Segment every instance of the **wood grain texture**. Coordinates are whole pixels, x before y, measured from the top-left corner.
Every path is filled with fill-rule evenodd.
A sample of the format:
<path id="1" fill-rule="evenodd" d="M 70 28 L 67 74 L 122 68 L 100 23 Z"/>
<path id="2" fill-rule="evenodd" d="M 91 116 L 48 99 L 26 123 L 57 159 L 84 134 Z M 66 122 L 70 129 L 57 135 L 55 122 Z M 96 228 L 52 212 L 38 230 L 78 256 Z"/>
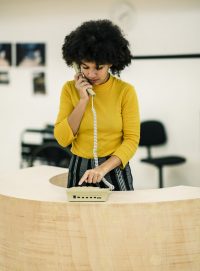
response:
<path id="1" fill-rule="evenodd" d="M 1 188 L 4 182 L 0 182 L 0 271 L 34 271 L 38 270 L 59 271 L 137 271 L 199 271 L 200 263 L 200 195 L 190 199 L 188 195 L 192 195 L 193 191 L 199 191 L 198 188 L 191 190 L 175 188 L 176 193 L 182 194 L 182 199 L 172 200 L 170 194 L 173 189 L 162 189 L 165 193 L 165 201 L 149 202 L 142 202 L 138 198 L 144 195 L 151 199 L 153 191 L 142 191 L 137 195 L 139 202 L 131 201 L 130 195 L 134 198 L 134 192 L 128 196 L 129 200 L 123 201 L 126 194 L 122 193 L 122 200 L 118 201 L 120 191 L 116 194 L 106 203 L 72 203 L 65 201 L 37 200 L 20 198 L 1 193 Z M 60 169 L 49 169 L 53 175 L 58 175 Z M 43 172 L 43 181 L 48 182 L 47 175 L 46 168 Z M 31 180 L 36 173 L 35 169 L 29 171 Z M 35 182 L 29 182 L 30 187 Z M 166 195 L 169 191 L 169 201 Z M 42 170 L 38 169 L 42 175 Z M 59 183 L 63 182 L 59 178 Z"/>

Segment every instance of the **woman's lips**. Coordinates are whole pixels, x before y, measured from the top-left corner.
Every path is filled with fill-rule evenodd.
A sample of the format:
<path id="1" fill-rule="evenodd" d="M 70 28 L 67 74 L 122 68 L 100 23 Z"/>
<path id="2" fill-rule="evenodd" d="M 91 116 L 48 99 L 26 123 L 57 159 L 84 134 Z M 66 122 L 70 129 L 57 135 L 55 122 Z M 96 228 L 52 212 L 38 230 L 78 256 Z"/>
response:
<path id="1" fill-rule="evenodd" d="M 92 83 L 95 83 L 99 80 L 97 79 L 93 80 L 88 80 Z"/>

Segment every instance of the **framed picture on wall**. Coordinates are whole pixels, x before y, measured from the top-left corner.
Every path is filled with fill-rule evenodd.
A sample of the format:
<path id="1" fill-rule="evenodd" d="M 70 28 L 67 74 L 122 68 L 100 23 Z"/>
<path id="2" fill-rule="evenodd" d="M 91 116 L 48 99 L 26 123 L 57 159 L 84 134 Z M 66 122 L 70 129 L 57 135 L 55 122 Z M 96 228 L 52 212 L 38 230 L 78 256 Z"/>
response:
<path id="1" fill-rule="evenodd" d="M 11 43 L 0 43 L 0 67 L 8 67 L 12 65 L 12 54 Z"/>
<path id="2" fill-rule="evenodd" d="M 0 71 L 0 85 L 8 85 L 10 81 L 9 79 L 9 75 L 8 71 Z"/>
<path id="3" fill-rule="evenodd" d="M 33 93 L 36 94 L 44 94 L 42 95 L 46 94 L 46 90 L 45 77 L 45 73 L 43 72 L 34 72 L 33 75 Z"/>
<path id="4" fill-rule="evenodd" d="M 46 59 L 45 55 L 46 53 L 45 46 L 46 48 L 45 43 L 17 43 L 16 46 L 16 66 L 25 67 L 30 67 L 45 66 L 46 64 Z"/>

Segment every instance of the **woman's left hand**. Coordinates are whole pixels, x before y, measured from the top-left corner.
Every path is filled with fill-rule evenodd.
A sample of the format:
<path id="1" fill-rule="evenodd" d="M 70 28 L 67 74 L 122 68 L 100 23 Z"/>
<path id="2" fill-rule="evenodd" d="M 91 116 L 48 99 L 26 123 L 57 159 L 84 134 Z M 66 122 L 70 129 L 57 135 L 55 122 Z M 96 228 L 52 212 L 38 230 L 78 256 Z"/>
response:
<path id="1" fill-rule="evenodd" d="M 80 180 L 78 184 L 81 185 L 84 183 L 82 182 L 91 183 L 95 183 L 93 184 L 100 182 L 105 175 L 106 173 L 100 166 L 93 169 L 90 169 L 86 171 Z"/>

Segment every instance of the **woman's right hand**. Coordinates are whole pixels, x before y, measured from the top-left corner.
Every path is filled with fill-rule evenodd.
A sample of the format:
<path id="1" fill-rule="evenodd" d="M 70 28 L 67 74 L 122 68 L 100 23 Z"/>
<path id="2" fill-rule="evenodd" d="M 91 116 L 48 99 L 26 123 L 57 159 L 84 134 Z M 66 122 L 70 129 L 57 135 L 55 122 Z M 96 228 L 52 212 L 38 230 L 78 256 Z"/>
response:
<path id="1" fill-rule="evenodd" d="M 88 81 L 82 74 L 83 73 L 77 73 L 74 78 L 75 80 L 75 86 L 79 92 L 80 98 L 81 99 L 89 99 L 89 95 L 88 94 L 87 89 L 92 88 L 92 86 Z"/>

